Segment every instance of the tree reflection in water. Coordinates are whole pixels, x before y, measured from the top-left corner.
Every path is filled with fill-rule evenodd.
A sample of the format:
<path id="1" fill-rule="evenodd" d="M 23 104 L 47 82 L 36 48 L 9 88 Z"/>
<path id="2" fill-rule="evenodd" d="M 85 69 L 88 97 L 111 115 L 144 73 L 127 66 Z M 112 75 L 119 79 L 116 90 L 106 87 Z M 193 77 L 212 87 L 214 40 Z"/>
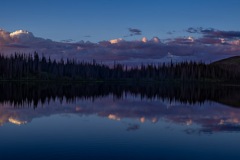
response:
<path id="1" fill-rule="evenodd" d="M 65 84 L 61 83 L 0 83 L 0 105 L 0 123 L 3 124 L 9 122 L 19 125 L 26 123 L 37 117 L 68 113 L 82 115 L 97 115 L 101 117 L 106 117 L 113 120 L 121 120 L 125 118 L 138 119 L 140 124 L 148 121 L 155 123 L 160 119 L 164 119 L 177 124 L 183 124 L 187 126 L 194 124 L 201 125 L 200 129 L 185 129 L 186 133 L 190 134 L 195 133 L 209 133 L 221 131 L 240 131 L 240 110 L 237 108 L 240 107 L 240 94 L 239 96 L 240 87 L 236 86 L 230 86 L 218 84 L 205 84 L 197 85 L 192 83 L 188 84 L 170 84 L 166 83 L 150 84 L 138 84 L 96 83 Z M 139 124 L 129 124 L 127 131 L 133 131 L 140 128 Z"/>

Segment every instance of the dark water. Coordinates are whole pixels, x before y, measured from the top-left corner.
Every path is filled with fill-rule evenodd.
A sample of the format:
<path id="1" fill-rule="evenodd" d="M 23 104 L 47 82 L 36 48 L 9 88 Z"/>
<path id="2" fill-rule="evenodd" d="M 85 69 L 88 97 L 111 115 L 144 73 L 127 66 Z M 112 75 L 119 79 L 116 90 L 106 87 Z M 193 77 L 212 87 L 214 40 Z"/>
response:
<path id="1" fill-rule="evenodd" d="M 76 159 L 240 159 L 240 87 L 234 86 L 215 84 L 196 85 L 192 84 L 143 84 L 139 85 L 127 84 L 113 84 L 99 83 L 91 84 L 87 83 L 79 84 L 59 84 L 39 83 L 35 84 L 25 83 L 0 83 L 0 159 Z"/>

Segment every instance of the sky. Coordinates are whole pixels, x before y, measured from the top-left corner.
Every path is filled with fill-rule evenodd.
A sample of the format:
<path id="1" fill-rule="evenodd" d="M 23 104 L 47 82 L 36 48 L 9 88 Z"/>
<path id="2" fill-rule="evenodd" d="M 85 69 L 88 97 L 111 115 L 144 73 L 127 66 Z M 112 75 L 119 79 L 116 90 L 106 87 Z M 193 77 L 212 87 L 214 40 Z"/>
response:
<path id="1" fill-rule="evenodd" d="M 123 53 L 123 49 L 118 48 L 119 52 L 115 50 L 109 51 L 109 45 L 105 49 L 101 44 L 99 47 L 99 42 L 107 41 L 120 38 L 125 42 L 135 42 L 127 45 L 134 46 L 134 53 L 148 54 L 155 46 L 143 46 L 149 51 L 137 50 L 136 48 L 142 47 L 139 43 L 136 47 L 136 41 L 141 40 L 144 36 L 148 41 L 157 36 L 163 44 L 173 44 L 173 42 L 180 39 L 192 37 L 196 39 L 201 38 L 210 38 L 204 30 L 219 31 L 223 33 L 235 32 L 236 36 L 227 37 L 221 36 L 210 37 L 213 39 L 228 38 L 228 42 L 239 39 L 240 23 L 240 0 L 204 0 L 200 1 L 186 0 L 121 0 L 50 0 L 1 0 L 0 4 L 0 28 L 9 34 L 18 30 L 22 30 L 31 33 L 34 38 L 38 37 L 38 44 L 40 40 L 42 45 L 31 44 L 26 45 L 26 41 L 19 40 L 9 41 L 0 42 L 1 47 L 0 51 L 5 53 L 17 51 L 26 52 L 31 52 L 34 50 L 58 57 L 75 57 L 79 57 L 79 52 L 86 54 L 92 52 L 89 56 L 84 55 L 83 58 L 89 59 L 93 57 L 102 61 L 109 60 L 114 60 L 105 56 L 115 57 L 111 54 L 102 55 L 106 57 L 105 58 L 99 58 L 99 53 L 93 54 L 93 50 L 96 51 L 100 46 L 101 52 L 110 52 L 119 54 Z M 199 52 L 197 56 L 199 58 L 194 57 L 180 58 L 183 59 L 208 59 L 207 54 L 212 60 L 237 54 L 239 49 L 235 45 L 234 52 L 227 55 L 219 54 L 222 56 L 217 56 L 211 52 L 199 50 L 199 46 L 192 50 L 192 54 Z M 166 56 L 182 56 L 182 54 L 174 53 L 175 51 L 162 46 L 157 48 L 164 51 L 161 56 L 150 57 L 149 61 L 155 61 Z M 122 55 L 115 60 L 124 60 L 130 63 L 130 59 L 134 61 L 142 61 L 144 55 L 133 57 L 126 59 L 126 55 Z M 90 41 L 95 47 L 90 49 L 85 46 L 75 44 L 83 41 Z M 65 42 L 69 44 L 68 48 L 74 48 L 79 51 L 56 48 L 60 45 L 66 46 Z M 43 45 L 47 41 L 42 40 L 51 40 L 51 44 Z M 202 43 L 209 48 L 210 44 Z M 223 50 L 224 46 L 220 46 L 219 50 Z M 64 52 L 63 56 L 56 52 Z M 179 47 L 187 48 L 191 45 Z M 125 43 L 120 46 L 127 47 Z M 128 52 L 132 55 L 129 51 L 124 51 L 125 54 Z M 23 44 L 28 50 L 23 48 Z"/>

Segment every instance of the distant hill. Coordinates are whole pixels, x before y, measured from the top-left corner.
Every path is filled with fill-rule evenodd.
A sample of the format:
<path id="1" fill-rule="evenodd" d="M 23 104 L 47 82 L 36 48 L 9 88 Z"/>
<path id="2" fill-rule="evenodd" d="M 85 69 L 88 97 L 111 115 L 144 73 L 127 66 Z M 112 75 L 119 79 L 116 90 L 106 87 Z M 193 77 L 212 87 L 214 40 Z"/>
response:
<path id="1" fill-rule="evenodd" d="M 232 57 L 224 59 L 211 63 L 210 65 L 220 67 L 220 68 L 228 71 L 231 72 L 239 73 L 240 75 L 240 56 L 236 56 Z"/>
<path id="2" fill-rule="evenodd" d="M 240 65 L 240 56 L 236 56 L 228 58 L 213 62 L 213 63 L 210 64 L 212 65 L 217 65 L 222 66 L 220 65 L 232 66 L 239 67 Z"/>

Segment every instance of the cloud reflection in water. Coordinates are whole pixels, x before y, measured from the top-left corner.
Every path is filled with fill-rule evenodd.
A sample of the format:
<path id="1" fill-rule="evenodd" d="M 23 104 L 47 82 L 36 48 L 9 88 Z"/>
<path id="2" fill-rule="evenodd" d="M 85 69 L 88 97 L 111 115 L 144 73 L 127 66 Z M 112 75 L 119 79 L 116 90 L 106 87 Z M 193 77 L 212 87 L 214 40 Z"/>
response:
<path id="1" fill-rule="evenodd" d="M 52 100 L 48 103 L 46 103 L 34 109 L 34 107 L 24 106 L 21 108 L 14 108 L 14 106 L 9 103 L 1 104 L 0 109 L 0 121 L 1 125 L 11 122 L 18 125 L 23 124 L 30 123 L 34 118 L 45 117 L 58 114 L 73 114 L 81 116 L 84 115 L 96 115 L 99 117 L 104 117 L 110 120 L 115 120 L 120 121 L 126 119 L 138 120 L 139 124 L 131 123 L 127 124 L 127 131 L 132 131 L 140 129 L 141 123 L 149 122 L 156 123 L 162 120 L 179 125 L 186 126 L 185 132 L 189 134 L 204 133 L 209 133 L 226 131 L 231 132 L 236 132 L 240 131 L 240 109 L 226 106 L 218 103 L 207 101 L 202 104 L 195 104 L 181 103 L 177 101 L 173 103 L 165 99 L 143 99 L 139 96 L 134 96 L 128 95 L 124 98 L 120 99 L 115 99 L 113 95 L 108 95 L 108 96 L 97 98 L 93 101 L 89 99 L 80 99 L 75 101 L 75 103 L 68 103 L 65 98 L 61 101 L 58 99 Z M 191 129 L 192 124 L 199 126 L 198 129 Z"/>

